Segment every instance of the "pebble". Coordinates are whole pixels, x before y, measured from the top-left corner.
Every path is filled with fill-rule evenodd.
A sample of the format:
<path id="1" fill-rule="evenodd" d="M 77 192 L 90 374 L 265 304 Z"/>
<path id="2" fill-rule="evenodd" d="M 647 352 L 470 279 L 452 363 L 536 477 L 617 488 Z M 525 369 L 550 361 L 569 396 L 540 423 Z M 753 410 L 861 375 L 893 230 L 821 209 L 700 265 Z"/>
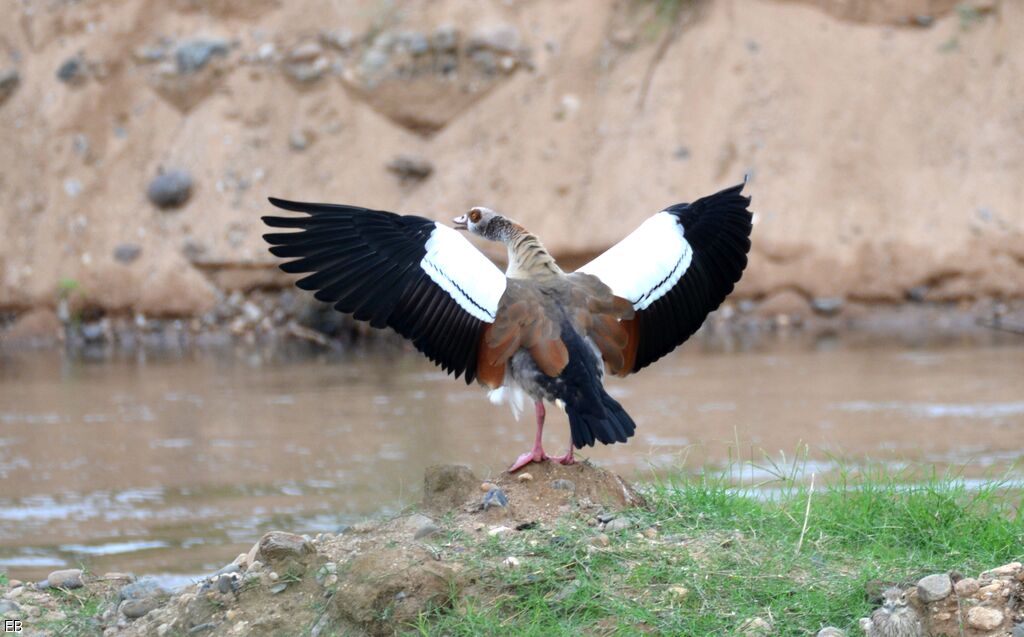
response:
<path id="1" fill-rule="evenodd" d="M 488 482 L 483 482 L 479 487 L 481 491 L 485 493 L 493 489 L 499 488 L 495 484 Z"/>
<path id="2" fill-rule="evenodd" d="M 689 590 L 682 586 L 673 586 L 668 589 L 669 594 L 678 601 L 683 601 L 689 594 Z"/>
<path id="3" fill-rule="evenodd" d="M 159 600 L 155 597 L 146 597 L 137 599 L 127 599 L 122 602 L 120 606 L 120 612 L 126 617 L 132 619 L 136 619 L 144 616 L 159 606 Z"/>
<path id="4" fill-rule="evenodd" d="M 1001 626 L 1004 620 L 1004 615 L 1000 610 L 981 606 L 977 606 L 968 610 L 967 615 L 967 622 L 969 626 L 978 630 L 991 631 Z"/>
<path id="5" fill-rule="evenodd" d="M 1024 623 L 1018 623 L 1014 625 L 1014 626 L 1011 632 L 1011 637 L 1024 637 Z"/>
<path id="6" fill-rule="evenodd" d="M 811 300 L 811 306 L 814 311 L 826 316 L 833 316 L 837 314 L 843 309 L 844 303 L 844 299 L 840 297 L 817 297 Z"/>
<path id="7" fill-rule="evenodd" d="M 562 479 L 557 479 L 550 483 L 551 488 L 559 490 L 576 491 L 576 486 L 574 482 L 570 480 Z"/>
<path id="8" fill-rule="evenodd" d="M 607 547 L 610 543 L 610 539 L 608 535 L 603 533 L 597 535 L 591 540 L 591 544 L 595 546 Z"/>
<path id="9" fill-rule="evenodd" d="M 917 583 L 918 596 L 923 602 L 928 603 L 942 600 L 949 596 L 952 591 L 952 583 L 947 573 L 928 575 L 922 579 Z"/>
<path id="10" fill-rule="evenodd" d="M 833 627 L 825 627 L 820 630 L 815 637 L 847 637 L 846 632 L 840 629 Z"/>
<path id="11" fill-rule="evenodd" d="M 632 521 L 627 518 L 616 518 L 605 524 L 604 530 L 609 533 L 621 532 L 630 529 L 633 525 Z"/>
<path id="12" fill-rule="evenodd" d="M 6 599 L 0 599 L 0 616 L 6 616 L 11 614 L 20 612 L 21 606 L 12 600 Z"/>
<path id="13" fill-rule="evenodd" d="M 79 54 L 64 61 L 58 68 L 56 75 L 60 81 L 70 84 L 77 84 L 82 82 L 85 78 L 86 66 L 85 61 Z"/>
<path id="14" fill-rule="evenodd" d="M 324 578 L 323 586 L 328 588 L 336 586 L 339 580 L 338 576 L 335 574 L 329 574 Z"/>
<path id="15" fill-rule="evenodd" d="M 514 530 L 509 527 L 505 526 L 498 526 L 488 530 L 488 535 L 494 537 L 503 536 L 512 532 Z"/>
<path id="16" fill-rule="evenodd" d="M 306 42 L 292 49 L 288 55 L 289 60 L 296 62 L 301 62 L 312 61 L 322 54 L 322 48 L 317 42 Z"/>
<path id="17" fill-rule="evenodd" d="M 528 482 L 534 479 L 531 473 L 525 472 L 520 474 L 516 479 L 520 482 Z"/>
<path id="18" fill-rule="evenodd" d="M 431 35 L 431 45 L 436 52 L 447 52 L 456 50 L 459 38 L 459 32 L 457 28 L 451 25 L 439 25 Z"/>
<path id="19" fill-rule="evenodd" d="M 2 104 L 7 98 L 11 96 L 20 83 L 20 73 L 15 69 L 5 69 L 0 71 L 0 104 Z"/>
<path id="20" fill-rule="evenodd" d="M 152 179 L 147 189 L 147 196 L 152 203 L 161 208 L 168 208 L 181 206 L 189 199 L 193 185 L 192 177 L 186 170 L 173 169 L 162 173 Z"/>
<path id="21" fill-rule="evenodd" d="M 653 527 L 649 527 L 643 531 L 643 536 L 648 539 L 654 539 L 657 537 L 658 533 L 657 529 Z"/>
<path id="22" fill-rule="evenodd" d="M 401 154 L 392 159 L 387 165 L 387 169 L 398 176 L 404 181 L 421 181 L 427 178 L 434 172 L 434 168 L 433 164 L 430 160 L 420 156 L 407 154 Z"/>
<path id="23" fill-rule="evenodd" d="M 956 597 L 969 597 L 977 593 L 979 588 L 978 581 L 973 578 L 965 578 L 957 583 L 953 588 L 956 592 Z"/>
<path id="24" fill-rule="evenodd" d="M 508 507 L 508 499 L 505 493 L 499 488 L 496 487 L 486 493 L 483 499 L 482 506 L 484 510 L 488 510 L 492 506 Z"/>
<path id="25" fill-rule="evenodd" d="M 52 572 L 48 575 L 47 580 L 50 586 L 57 588 L 74 589 L 83 586 L 82 575 L 82 569 L 64 569 Z"/>
<path id="26" fill-rule="evenodd" d="M 606 524 L 617 517 L 613 514 L 605 513 L 601 513 L 596 516 L 596 518 L 599 523 Z"/>
<path id="27" fill-rule="evenodd" d="M 1021 571 L 1024 567 L 1021 562 L 1011 562 L 1011 563 L 1003 565 L 982 573 L 983 578 L 987 577 L 991 578 L 1007 576 L 1012 576 Z"/>
<path id="28" fill-rule="evenodd" d="M 230 47 L 228 41 L 217 39 L 195 39 L 183 43 L 178 46 L 175 52 L 176 69 L 179 74 L 189 74 L 197 72 L 207 65 L 214 56 L 227 56 Z"/>
<path id="29" fill-rule="evenodd" d="M 295 151 L 300 152 L 308 148 L 310 141 L 309 136 L 304 131 L 296 129 L 290 133 L 288 141 L 290 148 Z"/>
<path id="30" fill-rule="evenodd" d="M 513 556 L 508 556 L 503 560 L 503 565 L 508 568 L 515 568 L 519 567 L 521 563 L 519 559 Z"/>
<path id="31" fill-rule="evenodd" d="M 758 617 L 747 620 L 741 624 L 740 629 L 741 633 L 748 636 L 763 635 L 767 635 L 771 633 L 773 629 L 772 625 L 767 620 Z"/>
<path id="32" fill-rule="evenodd" d="M 273 594 L 278 594 L 284 591 L 287 587 L 287 583 L 278 583 L 271 586 L 268 590 Z"/>
<path id="33" fill-rule="evenodd" d="M 264 563 L 270 563 L 293 557 L 301 558 L 314 551 L 310 542 L 300 535 L 278 531 L 272 531 L 265 534 L 259 543 L 258 555 Z"/>
<path id="34" fill-rule="evenodd" d="M 441 529 L 433 523 L 427 523 L 416 530 L 413 535 L 413 538 L 417 540 L 433 536 L 440 533 Z"/>
<path id="35" fill-rule="evenodd" d="M 239 573 L 241 571 L 241 567 L 237 562 L 233 562 L 223 567 L 214 573 L 213 577 L 218 577 L 224 575 L 235 573 Z M 244 557 L 244 554 L 241 555 Z"/>
<path id="36" fill-rule="evenodd" d="M 140 599 L 146 597 L 152 597 L 164 595 L 168 595 L 170 593 L 160 585 L 155 579 L 149 578 L 144 578 L 121 587 L 119 594 L 120 600 L 131 599 Z"/>
<path id="37" fill-rule="evenodd" d="M 272 581 L 277 581 L 279 577 L 278 573 L 271 571 L 268 575 L 269 580 Z"/>
<path id="38" fill-rule="evenodd" d="M 479 49 L 488 49 L 495 52 L 508 54 L 517 53 L 520 47 L 520 36 L 516 27 L 510 24 L 501 24 L 490 27 L 478 29 L 472 33 L 465 48 L 471 53 Z"/>

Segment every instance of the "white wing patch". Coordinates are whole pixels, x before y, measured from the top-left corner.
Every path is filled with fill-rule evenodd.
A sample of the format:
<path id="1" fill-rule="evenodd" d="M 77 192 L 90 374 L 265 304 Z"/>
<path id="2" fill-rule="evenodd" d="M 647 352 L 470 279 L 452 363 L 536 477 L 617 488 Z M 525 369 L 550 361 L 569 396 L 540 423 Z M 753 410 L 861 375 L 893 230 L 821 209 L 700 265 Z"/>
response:
<path id="1" fill-rule="evenodd" d="M 494 322 L 499 301 L 505 290 L 506 284 L 505 275 L 461 234 L 450 227 L 435 223 L 435 227 L 425 245 L 426 253 L 419 264 L 432 280 L 454 299 L 465 310 L 481 321 Z"/>
<path id="2" fill-rule="evenodd" d="M 636 310 L 643 310 L 667 293 L 680 279 L 689 267 L 692 260 L 692 248 L 685 238 L 683 230 L 676 217 L 668 212 L 662 211 L 649 218 L 628 236 L 592 261 L 577 271 L 596 276 L 612 289 L 613 293 L 630 301 Z"/>

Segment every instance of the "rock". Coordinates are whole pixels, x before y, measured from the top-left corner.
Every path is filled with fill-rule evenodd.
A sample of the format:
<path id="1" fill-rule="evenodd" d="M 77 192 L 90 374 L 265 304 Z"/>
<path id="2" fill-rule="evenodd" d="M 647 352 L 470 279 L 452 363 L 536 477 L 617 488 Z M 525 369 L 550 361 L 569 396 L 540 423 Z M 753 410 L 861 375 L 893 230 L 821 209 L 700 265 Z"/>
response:
<path id="1" fill-rule="evenodd" d="M 257 557 L 262 563 L 272 565 L 290 559 L 297 559 L 301 561 L 314 551 L 312 546 L 303 536 L 291 533 L 276 531 L 272 531 L 265 534 L 259 543 Z"/>
<path id="2" fill-rule="evenodd" d="M 153 578 L 144 578 L 123 586 L 119 591 L 119 600 L 134 599 L 139 599 L 149 597 L 159 597 L 171 594 L 165 589 Z"/>
<path id="3" fill-rule="evenodd" d="M 513 532 L 512 528 L 505 526 L 498 526 L 488 530 L 488 535 L 492 537 L 497 537 L 506 535 Z"/>
<path id="4" fill-rule="evenodd" d="M 846 632 L 840 629 L 833 627 L 824 627 L 817 633 L 816 637 L 847 637 Z"/>
<path id="5" fill-rule="evenodd" d="M 52 572 L 48 575 L 47 580 L 50 586 L 56 588 L 75 589 L 83 586 L 83 582 L 82 577 L 83 573 L 81 569 L 64 569 Z"/>
<path id="6" fill-rule="evenodd" d="M 575 492 L 576 486 L 574 482 L 570 480 L 562 479 L 555 479 L 550 484 L 551 488 L 558 490 L 563 490 Z"/>
<path id="7" fill-rule="evenodd" d="M 65 60 L 58 68 L 56 75 L 59 80 L 65 83 L 75 85 L 80 84 L 86 80 L 86 64 L 84 59 L 80 54 Z"/>
<path id="8" fill-rule="evenodd" d="M 513 556 L 508 556 L 503 561 L 503 565 L 507 568 L 518 568 L 521 563 L 519 559 Z"/>
<path id="9" fill-rule="evenodd" d="M 495 487 L 487 492 L 484 496 L 481 507 L 485 510 L 495 506 L 503 507 L 503 508 L 508 506 L 508 498 L 502 489 Z"/>
<path id="10" fill-rule="evenodd" d="M 310 138 L 305 131 L 297 129 L 291 132 L 288 139 L 289 147 L 293 150 L 302 152 L 300 151 L 307 149 L 311 142 Z"/>
<path id="11" fill-rule="evenodd" d="M 789 317 L 800 317 L 807 313 L 808 305 L 807 300 L 800 294 L 791 290 L 782 290 L 771 295 L 758 306 L 755 312 L 760 316 L 767 318 L 775 318 L 780 316 Z"/>
<path id="12" fill-rule="evenodd" d="M 643 535 L 644 537 L 651 540 L 655 539 L 657 537 L 658 533 L 657 529 L 653 527 L 649 527 L 643 530 Z"/>
<path id="13" fill-rule="evenodd" d="M 181 206 L 188 200 L 191 194 L 193 183 L 191 175 L 185 170 L 173 169 L 157 175 L 150 183 L 147 189 L 147 196 L 152 203 L 161 208 L 168 208 Z"/>
<path id="14" fill-rule="evenodd" d="M 445 512 L 459 507 L 469 500 L 479 481 L 468 467 L 457 465 L 440 465 L 427 468 L 424 480 L 424 488 L 423 505 L 425 509 L 434 511 Z"/>
<path id="15" fill-rule="evenodd" d="M 1015 624 L 1011 632 L 1011 637 L 1024 637 L 1024 623 Z"/>
<path id="16" fill-rule="evenodd" d="M 387 169 L 398 176 L 403 182 L 408 181 L 422 181 L 431 175 L 434 170 L 434 166 L 428 159 L 414 155 L 403 154 L 396 157 L 387 164 Z"/>
<path id="17" fill-rule="evenodd" d="M 270 593 L 275 595 L 281 593 L 287 589 L 287 583 L 277 583 L 269 587 Z"/>
<path id="18" fill-rule="evenodd" d="M 816 297 L 811 300 L 811 306 L 814 311 L 822 315 L 829 316 L 833 316 L 839 313 L 843 308 L 845 302 L 843 298 L 839 297 Z"/>
<path id="19" fill-rule="evenodd" d="M 958 597 L 968 597 L 977 593 L 980 587 L 978 581 L 973 578 L 964 578 L 957 582 L 954 589 Z"/>
<path id="20" fill-rule="evenodd" d="M 0 337 L 6 342 L 24 341 L 28 342 L 51 341 L 58 339 L 63 330 L 63 324 L 54 311 L 48 308 L 38 308 L 19 315 L 12 325 L 5 330 Z"/>
<path id="21" fill-rule="evenodd" d="M 20 83 L 20 73 L 15 69 L 5 69 L 0 71 L 0 106 L 14 93 Z"/>
<path id="22" fill-rule="evenodd" d="M 534 479 L 532 475 L 528 472 L 524 472 L 517 477 L 517 481 L 522 482 L 529 482 Z"/>
<path id="23" fill-rule="evenodd" d="M 237 583 L 239 579 L 238 575 L 234 573 L 229 573 L 217 576 L 212 580 L 217 591 L 223 594 L 227 594 L 233 592 L 237 587 Z"/>
<path id="24" fill-rule="evenodd" d="M 740 627 L 740 632 L 744 635 L 752 637 L 757 636 L 768 635 L 772 633 L 773 629 L 771 623 L 764 619 L 759 617 L 755 617 L 747 620 L 742 623 Z"/>
<path id="25" fill-rule="evenodd" d="M 370 551 L 358 555 L 349 560 L 346 576 L 340 580 L 336 594 L 331 597 L 329 615 L 360 625 L 356 633 L 374 635 L 396 634 L 402 632 L 427 610 L 448 607 L 459 593 L 461 581 L 458 568 L 433 558 L 430 552 L 418 547 L 406 547 Z"/>
<path id="26" fill-rule="evenodd" d="M 682 586 L 673 586 L 668 589 L 669 595 L 677 601 L 682 601 L 687 598 L 689 594 L 689 590 Z"/>
<path id="27" fill-rule="evenodd" d="M 325 57 L 318 57 L 313 62 L 292 63 L 285 66 L 286 73 L 294 80 L 301 83 L 313 82 L 319 79 L 325 74 L 329 67 L 329 63 Z"/>
<path id="28" fill-rule="evenodd" d="M 625 531 L 633 527 L 633 522 L 627 518 L 616 518 L 605 524 L 604 529 L 606 533 L 613 533 Z"/>
<path id="29" fill-rule="evenodd" d="M 231 46 L 226 40 L 216 39 L 194 39 L 180 44 L 175 51 L 176 70 L 180 74 L 190 74 L 198 72 L 203 68 L 215 57 L 227 57 Z"/>
<path id="30" fill-rule="evenodd" d="M 121 602 L 119 610 L 126 617 L 130 619 L 136 619 L 144 616 L 159 606 L 160 600 L 156 597 L 144 597 L 136 599 L 126 599 Z"/>
<path id="31" fill-rule="evenodd" d="M 346 29 L 321 32 L 320 37 L 321 41 L 326 45 L 342 52 L 348 52 L 352 47 L 355 39 L 353 33 Z"/>
<path id="32" fill-rule="evenodd" d="M 322 48 L 317 42 L 306 42 L 297 46 L 290 51 L 288 55 L 288 59 L 293 62 L 308 62 L 314 60 L 322 54 Z"/>
<path id="33" fill-rule="evenodd" d="M 440 533 L 441 529 L 433 523 L 428 523 L 414 531 L 413 538 L 417 540 L 433 536 Z"/>
<path id="34" fill-rule="evenodd" d="M 610 539 L 608 535 L 604 533 L 601 533 L 592 538 L 591 543 L 592 545 L 602 547 L 607 547 L 610 543 Z"/>
<path id="35" fill-rule="evenodd" d="M 412 31 L 401 33 L 398 40 L 400 47 L 413 56 L 420 56 L 426 53 L 431 49 L 430 42 L 426 36 L 418 32 Z"/>
<path id="36" fill-rule="evenodd" d="M 1013 576 L 1017 575 L 1024 567 L 1021 562 L 1012 562 L 987 571 L 986 571 L 981 574 L 981 578 L 995 578 Z"/>
<path id="37" fill-rule="evenodd" d="M 596 516 L 597 521 L 602 524 L 606 524 L 617 517 L 613 514 L 607 513 L 601 513 Z"/>
<path id="38" fill-rule="evenodd" d="M 0 599 L 0 615 L 5 617 L 20 612 L 21 608 L 19 604 L 12 600 L 6 599 Z"/>
<path id="39" fill-rule="evenodd" d="M 113 256 L 119 263 L 128 264 L 138 259 L 141 254 L 142 248 L 138 244 L 125 243 L 116 245 L 113 252 Z"/>
<path id="40" fill-rule="evenodd" d="M 516 27 L 510 24 L 501 24 L 479 29 L 473 32 L 467 42 L 466 47 L 467 52 L 471 53 L 477 50 L 486 49 L 499 53 L 514 54 L 519 52 L 521 45 L 520 36 Z"/>
<path id="41" fill-rule="evenodd" d="M 928 603 L 942 600 L 949 596 L 952 591 L 952 583 L 947 573 L 929 575 L 923 578 L 918 582 L 917 587 L 918 595 L 922 602 Z"/>
<path id="42" fill-rule="evenodd" d="M 978 630 L 991 631 L 1002 626 L 1004 619 L 1004 615 L 1000 610 L 981 606 L 976 606 L 967 610 L 967 622 L 969 626 Z"/>
<path id="43" fill-rule="evenodd" d="M 431 35 L 430 41 L 432 48 L 436 51 L 441 53 L 455 51 L 457 48 L 460 34 L 458 29 L 451 25 L 442 25 L 437 27 Z"/>

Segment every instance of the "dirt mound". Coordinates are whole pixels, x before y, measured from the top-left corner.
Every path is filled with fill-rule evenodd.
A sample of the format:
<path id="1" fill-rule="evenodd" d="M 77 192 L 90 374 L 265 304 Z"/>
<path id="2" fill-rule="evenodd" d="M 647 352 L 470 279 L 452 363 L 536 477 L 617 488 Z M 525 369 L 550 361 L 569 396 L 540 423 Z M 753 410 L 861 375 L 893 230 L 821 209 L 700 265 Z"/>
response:
<path id="1" fill-rule="evenodd" d="M 641 504 L 643 499 L 621 477 L 584 462 L 568 467 L 548 462 L 529 466 L 526 473 L 506 474 L 486 483 L 461 466 L 434 466 L 426 472 L 422 512 L 414 511 L 386 520 L 364 522 L 337 534 L 323 534 L 311 540 L 285 532 L 269 532 L 248 553 L 194 589 L 183 592 L 131 624 L 121 619 L 123 631 L 111 634 L 139 635 L 202 634 L 208 630 L 216 634 L 276 635 L 307 630 L 317 636 L 329 628 L 338 633 L 389 635 L 431 609 L 451 607 L 465 590 L 473 586 L 481 565 L 471 561 L 469 546 L 490 538 L 499 541 L 566 523 L 602 525 L 611 523 L 620 509 Z M 504 562 L 498 559 L 484 568 L 503 568 Z"/>

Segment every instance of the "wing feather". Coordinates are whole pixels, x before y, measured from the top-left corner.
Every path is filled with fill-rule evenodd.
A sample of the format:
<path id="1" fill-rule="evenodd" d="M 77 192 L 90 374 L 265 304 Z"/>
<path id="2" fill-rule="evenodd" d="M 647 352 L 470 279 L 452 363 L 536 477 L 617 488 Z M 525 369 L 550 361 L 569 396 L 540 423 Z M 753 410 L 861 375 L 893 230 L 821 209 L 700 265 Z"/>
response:
<path id="1" fill-rule="evenodd" d="M 636 310 L 635 317 L 622 321 L 630 337 L 624 353 L 625 366 L 616 372 L 622 375 L 638 371 L 665 355 L 684 342 L 699 328 L 709 313 L 717 309 L 739 280 L 746 266 L 752 228 L 749 197 L 742 196 L 742 184 L 697 200 L 691 204 L 677 204 L 652 216 L 627 237 L 577 271 L 595 276 L 609 286 L 614 294 L 628 300 Z"/>
<path id="2" fill-rule="evenodd" d="M 301 213 L 305 216 L 269 216 L 262 218 L 269 227 L 297 229 L 297 232 L 276 232 L 263 235 L 276 256 L 293 259 L 279 266 L 285 272 L 307 275 L 295 282 L 299 288 L 314 291 L 317 298 L 376 327 L 389 326 L 413 342 L 416 347 L 446 371 L 465 376 L 467 384 L 475 378 L 480 340 L 485 329 L 493 321 L 507 281 L 501 271 L 456 231 L 423 217 L 409 216 L 345 205 L 302 203 L 271 198 L 270 202 L 281 209 Z"/>

